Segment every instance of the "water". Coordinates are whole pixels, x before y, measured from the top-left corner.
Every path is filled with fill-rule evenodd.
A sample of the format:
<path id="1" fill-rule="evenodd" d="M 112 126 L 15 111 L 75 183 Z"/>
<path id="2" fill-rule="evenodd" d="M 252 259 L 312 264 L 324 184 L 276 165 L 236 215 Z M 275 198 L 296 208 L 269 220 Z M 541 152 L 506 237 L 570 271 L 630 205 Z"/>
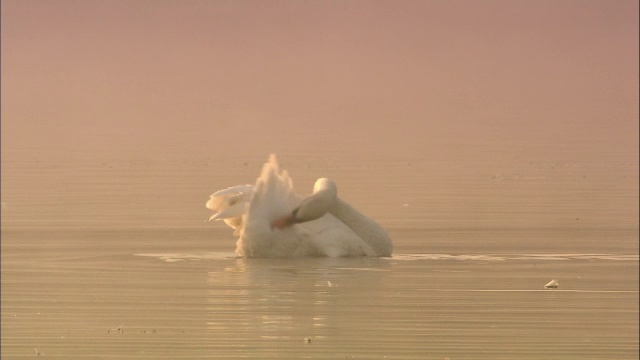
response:
<path id="1" fill-rule="evenodd" d="M 445 172 L 432 171 L 445 163 L 432 165 L 418 159 L 363 162 L 352 159 L 280 157 L 302 195 L 309 193 L 314 178 L 330 174 L 340 186 L 341 195 L 386 226 L 396 245 L 392 258 L 354 258 L 254 259 L 236 258 L 232 233 L 222 224 L 205 224 L 210 213 L 203 207 L 209 193 L 227 186 L 251 182 L 258 174 L 262 162 L 244 159 L 140 162 L 121 161 L 47 162 L 3 161 L 1 358 L 30 358 L 36 355 L 66 359 L 105 358 L 192 359 L 196 358 L 387 359 L 638 359 L 638 261 L 637 177 L 626 178 L 630 164 L 609 165 L 537 162 L 502 168 L 498 172 L 483 165 L 454 166 Z M 559 289 L 543 288 L 552 278 L 559 281 Z"/>
<path id="2" fill-rule="evenodd" d="M 43 357 L 66 359 L 235 359 L 638 359 L 639 173 L 638 1 L 35 1 L 1 0 L 1 229 L 0 356 L 4 359 Z M 254 182 L 270 152 L 275 152 L 301 195 L 309 194 L 316 179 L 329 176 L 338 186 L 339 196 L 386 228 L 395 244 L 391 258 L 236 259 L 234 237 L 224 224 L 205 222 L 212 214 L 204 205 L 210 194 L 226 187 Z M 543 288 L 555 278 L 559 289 Z"/>
<path id="3" fill-rule="evenodd" d="M 393 258 L 312 259 L 236 259 L 230 246 L 211 246 L 211 237 L 222 242 L 226 232 L 202 228 L 129 230 L 85 229 L 3 230 L 2 275 L 2 358 L 32 357 L 35 351 L 62 358 L 116 357 L 125 358 L 328 358 L 503 359 L 638 358 L 638 256 L 626 254 L 488 254 L 477 251 L 472 254 L 405 253 L 401 247 Z M 490 238 L 491 232 L 481 230 L 467 239 L 477 241 Z M 560 286 L 556 291 L 543 288 L 550 279 L 558 279 Z M 617 237 L 638 236 L 632 233 L 620 233 Z"/>

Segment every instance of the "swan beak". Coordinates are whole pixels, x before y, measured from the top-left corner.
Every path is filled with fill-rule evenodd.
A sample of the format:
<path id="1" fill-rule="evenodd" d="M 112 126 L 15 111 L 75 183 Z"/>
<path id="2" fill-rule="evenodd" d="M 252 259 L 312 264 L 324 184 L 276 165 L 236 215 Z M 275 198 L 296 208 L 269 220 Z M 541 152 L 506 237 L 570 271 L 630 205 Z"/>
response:
<path id="1" fill-rule="evenodd" d="M 290 214 L 276 220 L 271 223 L 271 228 L 274 229 L 283 229 L 290 226 L 294 224 L 295 222 L 294 216 Z"/>

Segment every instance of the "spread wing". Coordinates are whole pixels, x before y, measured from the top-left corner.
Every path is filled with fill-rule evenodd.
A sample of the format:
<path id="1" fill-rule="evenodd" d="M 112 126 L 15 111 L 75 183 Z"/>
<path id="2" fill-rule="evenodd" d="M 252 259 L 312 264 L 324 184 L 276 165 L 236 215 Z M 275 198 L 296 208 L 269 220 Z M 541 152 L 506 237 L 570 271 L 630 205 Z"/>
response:
<path id="1" fill-rule="evenodd" d="M 228 225 L 234 229 L 239 229 L 242 225 L 242 217 L 247 211 L 250 202 L 254 192 L 254 187 L 251 185 L 239 185 L 218 191 L 211 195 L 206 204 L 206 207 L 217 212 L 209 218 L 209 221 L 216 220 L 224 220 Z"/>

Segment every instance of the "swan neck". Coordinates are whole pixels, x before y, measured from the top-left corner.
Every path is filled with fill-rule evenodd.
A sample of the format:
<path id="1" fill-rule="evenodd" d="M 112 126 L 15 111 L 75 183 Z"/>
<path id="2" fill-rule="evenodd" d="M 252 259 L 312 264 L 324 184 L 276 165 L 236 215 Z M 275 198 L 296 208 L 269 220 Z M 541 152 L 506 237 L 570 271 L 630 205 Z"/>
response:
<path id="1" fill-rule="evenodd" d="M 315 220 L 327 214 L 337 201 L 337 189 L 335 185 L 331 180 L 322 178 L 315 182 L 314 189 L 314 193 L 308 197 L 304 199 L 298 208 L 294 210 L 293 214 L 295 222 L 300 223 Z"/>
<path id="2" fill-rule="evenodd" d="M 374 249 L 375 253 L 379 256 L 390 256 L 393 250 L 391 239 L 385 230 L 374 220 L 364 215 L 358 210 L 343 200 L 337 198 L 334 204 L 331 208 L 329 212 L 350 228 L 366 243 Z"/>

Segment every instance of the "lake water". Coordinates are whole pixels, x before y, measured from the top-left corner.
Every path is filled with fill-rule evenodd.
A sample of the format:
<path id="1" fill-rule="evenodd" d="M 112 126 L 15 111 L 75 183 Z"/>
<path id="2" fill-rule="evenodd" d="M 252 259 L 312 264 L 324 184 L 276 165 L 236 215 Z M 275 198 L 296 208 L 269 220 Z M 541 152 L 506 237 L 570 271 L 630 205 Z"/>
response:
<path id="1" fill-rule="evenodd" d="M 637 164 L 632 158 L 613 163 L 539 159 L 491 167 L 474 159 L 452 165 L 418 158 L 364 162 L 350 157 L 280 157 L 302 195 L 309 193 L 315 177 L 330 176 L 340 185 L 341 196 L 386 226 L 395 243 L 392 258 L 361 258 L 247 259 L 234 256 L 234 237 L 222 223 L 205 223 L 210 213 L 203 207 L 209 193 L 227 186 L 254 182 L 262 163 L 254 158 L 130 161 L 106 158 L 100 161 L 52 160 L 2 153 L 2 250 L 1 355 L 3 359 L 31 358 L 37 355 L 63 359 L 109 358 L 188 359 L 205 358 L 382 359 L 638 359 L 638 189 Z M 557 289 L 543 288 L 552 278 L 560 282 Z"/>

